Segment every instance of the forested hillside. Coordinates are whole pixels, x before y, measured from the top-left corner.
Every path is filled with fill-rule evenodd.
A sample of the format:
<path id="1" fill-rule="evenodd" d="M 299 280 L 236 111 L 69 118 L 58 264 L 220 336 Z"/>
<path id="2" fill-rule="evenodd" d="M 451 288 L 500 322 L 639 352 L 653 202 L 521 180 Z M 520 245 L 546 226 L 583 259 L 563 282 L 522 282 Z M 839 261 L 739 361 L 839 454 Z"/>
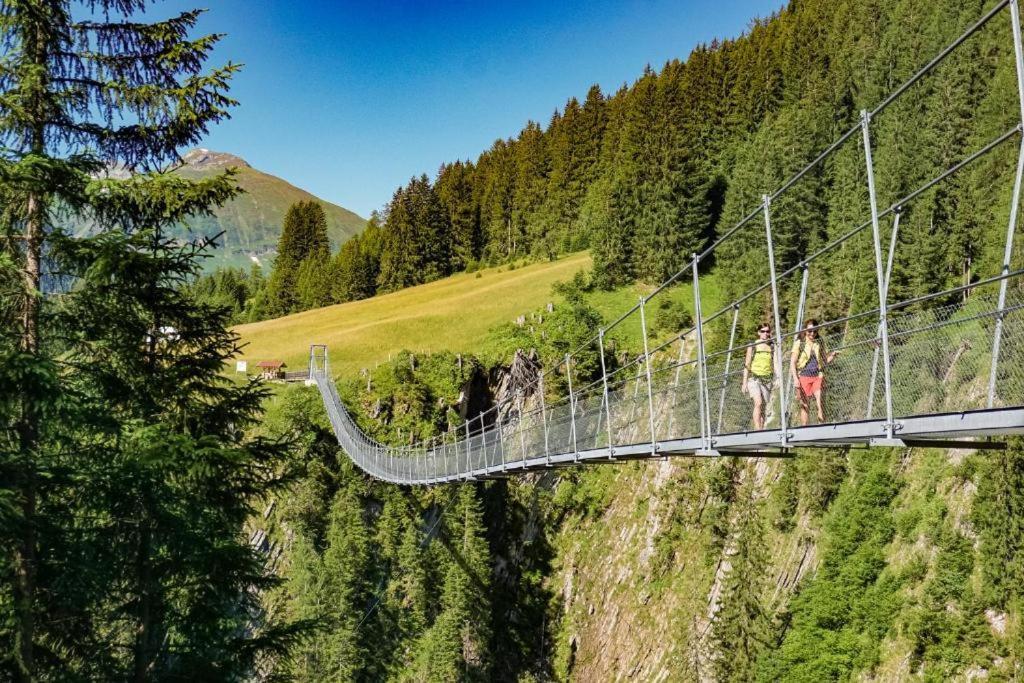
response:
<path id="1" fill-rule="evenodd" d="M 312 259 L 314 291 L 277 291 L 259 310 L 237 319 L 248 321 L 391 291 L 480 266 L 525 258 L 544 258 L 592 247 L 598 286 L 611 287 L 634 281 L 661 282 L 760 204 L 762 194 L 773 191 L 859 120 L 861 109 L 870 109 L 981 16 L 990 3 L 835 2 L 794 1 L 772 18 L 756 20 L 744 37 L 701 45 L 685 60 L 646 69 L 634 83 L 608 95 L 594 85 L 582 103 L 572 98 L 543 126 L 530 121 L 515 138 L 498 140 L 474 161 L 443 162 L 435 178 L 413 177 L 355 239 L 349 240 L 335 256 Z M 1010 34 L 1002 16 L 960 48 L 872 123 L 879 205 L 884 208 L 1013 126 L 1017 109 Z M 891 289 L 893 298 L 955 286 L 999 269 L 1014 149 L 1010 143 L 904 209 Z M 808 174 L 773 206 L 779 272 L 869 217 L 864 158 L 856 137 Z M 873 261 L 868 233 L 823 261 L 810 286 L 809 303 L 825 318 L 870 301 Z M 763 234 L 752 228 L 726 243 L 714 258 L 733 274 L 727 294 L 738 294 L 767 280 Z M 245 273 L 234 273 L 231 281 L 248 279 Z"/>
<path id="2" fill-rule="evenodd" d="M 760 204 L 762 194 L 774 190 L 859 120 L 862 109 L 871 109 L 984 13 L 990 3 L 834 2 L 798 0 L 770 18 L 754 20 L 746 36 L 700 45 L 687 59 L 647 68 L 635 82 L 609 94 L 593 86 L 582 103 L 572 97 L 544 125 L 530 121 L 515 138 L 498 140 L 475 160 L 442 162 L 435 178 L 419 175 L 400 188 L 359 239 L 352 240 L 319 272 L 333 284 L 313 298 L 326 303 L 353 300 L 429 281 L 462 270 L 528 257 L 542 258 L 593 247 L 597 283 L 608 288 L 636 280 L 659 283 Z M 1005 17 L 999 16 L 872 122 L 879 204 L 883 209 L 1014 125 L 1017 108 L 1011 41 Z M 894 268 L 892 297 L 952 287 L 998 269 L 1014 145 L 1008 144 L 904 209 Z M 780 272 L 868 217 L 867 182 L 858 135 L 799 181 L 772 209 Z M 866 233 L 826 262 L 811 284 L 810 301 L 823 315 L 848 309 L 870 299 L 871 272 L 870 243 Z M 726 243 L 714 258 L 731 272 L 731 295 L 762 283 L 768 272 L 763 257 L 754 256 L 765 237 L 750 229 Z M 270 311 L 301 310 L 271 303 Z"/>

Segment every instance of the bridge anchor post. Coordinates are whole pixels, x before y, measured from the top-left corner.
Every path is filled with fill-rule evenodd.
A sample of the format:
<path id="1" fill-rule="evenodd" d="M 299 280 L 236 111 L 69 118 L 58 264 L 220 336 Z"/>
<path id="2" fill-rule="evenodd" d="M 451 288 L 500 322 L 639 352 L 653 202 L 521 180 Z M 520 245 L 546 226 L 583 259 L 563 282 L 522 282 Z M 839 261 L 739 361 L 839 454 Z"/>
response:
<path id="1" fill-rule="evenodd" d="M 781 358 L 783 351 L 782 347 L 783 343 L 778 288 L 778 279 L 775 262 L 774 244 L 771 226 L 771 196 L 767 194 L 762 196 L 768 259 L 771 282 L 773 325 L 775 332 L 775 341 L 776 353 L 773 354 L 776 379 L 779 387 L 778 391 L 780 415 L 780 446 L 787 449 L 789 445 L 788 419 L 786 396 L 783 388 L 785 384 L 783 366 Z"/>
<path id="2" fill-rule="evenodd" d="M 873 244 L 879 304 L 879 327 L 881 334 L 881 356 L 885 394 L 886 424 L 886 439 L 893 440 L 894 436 L 891 361 L 887 317 L 887 285 L 882 267 L 879 216 L 873 166 L 870 131 L 870 113 L 866 110 L 861 111 L 861 123 L 867 175 L 871 216 Z"/>
<path id="3" fill-rule="evenodd" d="M 604 339 L 605 331 L 602 327 L 598 334 L 602 375 L 603 393 L 603 398 L 605 410 L 607 438 L 608 438 L 608 455 L 609 459 L 614 459 L 614 445 L 611 421 L 609 394 L 607 378 L 607 369 L 604 350 Z"/>
<path id="4" fill-rule="evenodd" d="M 694 300 L 694 314 L 697 337 L 698 365 L 698 380 L 702 446 L 695 454 L 701 456 L 719 456 L 719 452 L 713 449 L 713 444 L 711 430 L 706 356 L 703 333 L 703 324 L 700 289 L 699 284 L 699 255 L 695 253 L 692 256 L 692 269 Z"/>

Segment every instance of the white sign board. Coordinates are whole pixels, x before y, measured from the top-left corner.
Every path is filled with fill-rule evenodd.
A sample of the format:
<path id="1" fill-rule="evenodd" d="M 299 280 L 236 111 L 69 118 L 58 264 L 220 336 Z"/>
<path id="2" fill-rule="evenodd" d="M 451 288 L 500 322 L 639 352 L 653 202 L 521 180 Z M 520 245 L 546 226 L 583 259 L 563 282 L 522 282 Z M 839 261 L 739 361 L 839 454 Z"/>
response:
<path id="1" fill-rule="evenodd" d="M 243 360 L 238 360 L 240 361 L 236 361 L 236 373 L 247 373 L 247 361 Z"/>

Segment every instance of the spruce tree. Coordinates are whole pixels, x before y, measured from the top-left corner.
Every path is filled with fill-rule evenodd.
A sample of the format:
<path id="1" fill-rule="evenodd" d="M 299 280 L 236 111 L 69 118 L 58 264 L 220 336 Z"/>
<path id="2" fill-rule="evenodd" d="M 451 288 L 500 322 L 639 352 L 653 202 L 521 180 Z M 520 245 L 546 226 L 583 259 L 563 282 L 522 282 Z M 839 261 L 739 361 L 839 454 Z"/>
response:
<path id="1" fill-rule="evenodd" d="M 399 188 L 395 193 L 388 207 L 387 216 L 383 229 L 381 245 L 380 271 L 378 276 L 377 285 L 381 291 L 393 291 L 422 282 L 422 254 L 419 250 L 419 245 L 408 188 Z"/>
<path id="2" fill-rule="evenodd" d="M 720 606 L 713 619 L 713 637 L 716 653 L 714 661 L 716 680 L 740 682 L 754 680 L 758 657 L 770 643 L 770 616 L 762 602 L 769 562 L 764 542 L 765 532 L 758 505 L 754 497 L 753 482 L 748 482 L 739 497 L 739 509 L 736 514 L 734 547 L 729 555 L 730 568 L 724 579 L 719 599 Z"/>
<path id="3" fill-rule="evenodd" d="M 462 270 L 480 257 L 481 237 L 480 233 L 479 212 L 474 196 L 474 164 L 457 161 L 453 164 L 442 165 L 435 186 L 438 197 L 445 209 L 451 229 L 452 253 L 452 270 Z"/>
<path id="4" fill-rule="evenodd" d="M 977 498 L 972 511 L 972 520 L 978 530 L 981 553 L 981 574 L 983 578 L 984 598 L 987 604 L 1003 609 L 1017 605 L 1022 597 L 1022 582 L 1024 578 L 1024 527 L 1022 523 L 1024 508 L 1024 443 L 1016 437 L 1005 451 L 978 454 L 980 465 Z"/>
<path id="5" fill-rule="evenodd" d="M 305 259 L 301 264 L 296 274 L 296 284 L 297 310 L 308 310 L 323 307 L 334 303 L 333 294 L 333 285 L 335 274 L 332 263 L 327 254 L 319 253 Z"/>
<path id="6" fill-rule="evenodd" d="M 513 255 L 515 240 L 513 230 L 513 211 L 516 177 L 512 146 L 508 141 L 498 140 L 480 158 L 477 165 L 477 179 L 475 186 L 481 213 L 480 220 L 484 243 L 483 252 L 489 260 L 505 259 Z"/>
<path id="7" fill-rule="evenodd" d="M 239 534 L 261 496 L 273 494 L 283 471 L 284 444 L 245 437 L 257 423 L 269 392 L 257 382 L 236 384 L 222 375 L 223 366 L 240 352 L 237 336 L 227 330 L 230 309 L 193 300 L 184 286 L 199 271 L 199 248 L 161 236 L 164 230 L 191 213 L 203 211 L 235 194 L 228 176 L 195 183 L 173 175 L 157 174 L 97 184 L 94 203 L 101 224 L 116 224 L 130 229 L 107 231 L 92 239 L 58 243 L 67 263 L 83 275 L 74 292 L 64 297 L 59 314 L 64 329 L 73 331 L 64 359 L 75 371 L 69 381 L 92 418 L 80 436 L 86 457 L 79 457 L 77 529 L 89 539 L 89 562 L 69 559 L 61 569 L 70 578 L 89 571 L 103 590 L 84 594 L 89 599 L 75 619 L 56 620 L 51 638 L 63 638 L 85 678 L 92 667 L 123 678 L 175 677 L 187 672 L 211 679 L 229 679 L 253 672 L 258 657 L 282 635 L 259 614 L 258 593 L 272 584 L 263 571 L 264 557 Z M 112 657 L 101 663 L 89 660 L 88 651 L 105 645 Z M 64 576 L 52 577 L 61 586 Z"/>
<path id="8" fill-rule="evenodd" d="M 35 654 L 41 626 L 42 595 L 53 595 L 50 587 L 40 587 L 40 567 L 51 560 L 43 556 L 42 513 L 55 495 L 58 478 L 51 477 L 59 432 L 72 426 L 60 421 L 55 406 L 68 406 L 51 338 L 56 335 L 42 315 L 47 301 L 43 293 L 44 255 L 50 254 L 53 238 L 59 236 L 58 211 L 81 212 L 89 204 L 88 178 L 114 162 L 132 168 L 153 168 L 176 160 L 179 148 L 197 142 L 210 125 L 225 117 L 232 102 L 224 93 L 235 66 L 204 72 L 204 62 L 220 36 L 188 37 L 201 12 L 188 10 L 163 21 L 139 22 L 139 15 L 152 4 L 145 0 L 100 0 L 88 3 L 53 0 L 27 0 L 6 4 L 0 14 L 0 40 L 6 57 L 0 62 L 0 141 L 9 233 L 18 237 L 4 248 L 22 274 L 17 313 L 2 338 L 5 431 L 12 436 L 3 442 L 0 458 L 4 484 L 16 502 L 17 516 L 3 527 L 4 547 L 12 550 L 3 577 L 14 587 L 10 613 L 3 615 L 2 640 L 10 676 L 27 681 L 42 676 L 42 668 L 61 664 L 39 662 Z"/>
<path id="9" fill-rule="evenodd" d="M 307 260 L 323 261 L 329 258 L 330 247 L 327 232 L 326 214 L 318 201 L 299 201 L 290 206 L 285 216 L 272 272 L 268 285 L 268 296 L 272 315 L 284 315 L 302 309 L 301 296 L 299 290 L 299 271 Z M 311 294 L 308 290 L 311 283 L 307 280 L 307 300 L 322 300 L 324 291 L 329 288 L 327 282 L 317 286 L 322 291 Z"/>
<path id="10" fill-rule="evenodd" d="M 410 215 L 415 243 L 406 248 L 415 248 L 420 264 L 420 271 L 412 281 L 416 284 L 435 280 L 448 275 L 452 272 L 452 247 L 451 224 L 437 193 L 425 174 L 412 180 L 407 188 L 406 198 L 409 205 Z"/>
<path id="11" fill-rule="evenodd" d="M 607 104 L 607 124 L 601 147 L 601 154 L 598 163 L 598 176 L 588 189 L 581 210 L 580 223 L 593 245 L 594 272 L 594 283 L 603 288 L 609 288 L 631 281 L 635 275 L 632 252 L 633 246 L 632 224 L 624 220 L 626 199 L 625 186 L 620 175 L 619 159 L 628 91 L 624 85 Z"/>
<path id="12" fill-rule="evenodd" d="M 550 224 L 542 219 L 540 212 L 545 199 L 548 169 L 548 158 L 544 135 L 538 123 L 530 121 L 520 134 L 514 146 L 513 161 L 515 169 L 513 200 L 511 216 L 511 243 L 509 256 L 514 258 L 535 251 L 545 254 L 548 250 L 547 235 Z"/>

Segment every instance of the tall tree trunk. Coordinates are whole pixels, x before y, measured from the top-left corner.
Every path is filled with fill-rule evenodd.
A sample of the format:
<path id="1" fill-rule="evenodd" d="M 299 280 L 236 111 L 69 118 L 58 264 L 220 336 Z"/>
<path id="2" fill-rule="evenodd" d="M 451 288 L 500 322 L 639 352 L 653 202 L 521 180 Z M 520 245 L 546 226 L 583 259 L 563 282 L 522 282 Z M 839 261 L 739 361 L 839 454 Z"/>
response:
<path id="1" fill-rule="evenodd" d="M 37 463 L 38 459 L 39 421 L 38 391 L 33 387 L 25 387 L 17 429 L 20 455 L 22 533 L 19 546 L 14 549 L 16 634 L 15 639 L 16 670 L 19 680 L 30 681 L 35 679 L 34 649 L 37 563 L 36 515 L 38 490 Z M 41 296 L 41 269 L 44 217 L 45 213 L 44 198 L 39 192 L 30 192 L 27 198 L 25 228 L 25 267 L 23 273 L 23 304 L 21 326 L 21 351 L 38 360 L 40 347 L 39 319 Z M 31 152 L 41 157 L 45 151 L 45 124 L 46 112 L 41 93 L 37 91 L 32 100 Z M 47 52 L 43 31 L 36 30 L 30 52 L 36 65 L 45 69 L 47 62 Z"/>
<path id="2" fill-rule="evenodd" d="M 148 515 L 144 511 L 137 552 L 136 563 L 137 600 L 138 604 L 136 616 L 136 636 L 134 650 L 134 671 L 133 680 L 140 683 L 146 680 L 153 662 L 153 609 L 152 570 L 150 561 L 151 547 L 151 530 L 144 518 Z"/>
<path id="3" fill-rule="evenodd" d="M 34 391 L 29 388 L 22 402 L 21 414 L 17 427 L 21 461 L 21 508 L 23 527 L 21 542 L 14 550 L 15 583 L 14 592 L 17 623 L 15 636 L 17 669 L 19 678 L 26 681 L 33 680 L 35 669 L 34 660 L 36 564 L 36 536 L 35 521 L 37 498 L 36 449 L 39 435 L 38 414 Z M 26 217 L 24 283 L 21 340 L 22 351 L 35 357 L 39 351 L 39 323 L 41 256 L 43 208 L 39 195 L 31 194 L 28 199 Z"/>

